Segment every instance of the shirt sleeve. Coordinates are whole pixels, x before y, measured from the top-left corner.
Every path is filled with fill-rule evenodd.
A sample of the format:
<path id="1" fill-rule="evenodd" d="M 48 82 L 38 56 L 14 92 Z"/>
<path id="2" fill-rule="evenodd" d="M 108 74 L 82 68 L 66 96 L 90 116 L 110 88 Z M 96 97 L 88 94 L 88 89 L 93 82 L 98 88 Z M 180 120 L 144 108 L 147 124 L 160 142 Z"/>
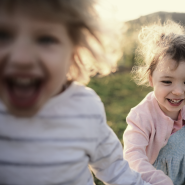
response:
<path id="1" fill-rule="evenodd" d="M 166 175 L 165 175 L 163 171 L 155 169 L 152 164 L 150 164 L 149 160 L 146 154 L 146 149 L 148 145 L 149 141 L 150 133 L 149 128 L 149 124 L 141 122 L 140 118 L 136 113 L 133 117 L 133 115 L 127 117 L 127 121 L 128 125 L 125 131 L 123 136 L 124 144 L 124 156 L 127 161 L 128 161 L 131 168 L 140 173 L 141 173 L 141 177 L 147 182 L 151 183 L 153 185 L 173 185 L 172 180 Z"/>
<path id="2" fill-rule="evenodd" d="M 95 149 L 93 156 L 90 157 L 90 167 L 93 172 L 94 172 L 95 176 L 101 180 L 107 185 L 150 185 L 150 183 L 147 183 L 142 180 L 141 175 L 130 168 L 128 162 L 123 159 L 123 149 L 121 144 L 119 140 L 115 134 L 108 126 L 106 122 L 106 118 L 104 114 L 103 117 L 101 124 L 99 125 L 98 132 L 97 132 L 99 140 Z"/>

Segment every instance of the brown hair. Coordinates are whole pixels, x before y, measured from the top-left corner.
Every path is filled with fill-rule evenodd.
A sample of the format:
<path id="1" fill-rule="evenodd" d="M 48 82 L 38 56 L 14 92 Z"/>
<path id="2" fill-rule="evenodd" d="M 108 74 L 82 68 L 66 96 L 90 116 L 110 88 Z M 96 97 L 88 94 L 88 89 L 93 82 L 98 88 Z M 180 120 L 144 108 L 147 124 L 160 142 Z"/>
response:
<path id="1" fill-rule="evenodd" d="M 156 23 L 150 26 L 146 26 L 142 28 L 139 34 L 139 38 L 140 44 L 137 51 L 137 59 L 138 65 L 133 67 L 132 74 L 133 74 L 133 78 L 138 85 L 144 85 L 149 86 L 149 77 L 157 67 L 158 63 L 163 61 L 164 57 L 168 56 L 176 61 L 176 67 L 178 67 L 180 61 L 184 60 L 185 58 L 185 34 L 183 26 L 170 20 L 167 21 L 167 22 L 162 25 L 161 23 Z"/>
<path id="2" fill-rule="evenodd" d="M 98 16 L 95 10 L 95 0 L 0 0 L 0 12 L 4 11 L 9 13 L 13 13 L 16 11 L 20 11 L 26 14 L 30 15 L 34 18 L 40 17 L 47 21 L 55 21 L 63 23 L 66 27 L 69 35 L 74 45 L 77 49 L 74 58 L 74 62 L 71 66 L 69 72 L 67 76 L 69 80 L 75 80 L 85 84 L 89 82 L 89 77 L 95 75 L 95 74 L 106 75 L 108 74 L 116 68 L 116 62 L 106 59 L 106 47 L 102 38 L 102 33 L 99 26 Z"/>

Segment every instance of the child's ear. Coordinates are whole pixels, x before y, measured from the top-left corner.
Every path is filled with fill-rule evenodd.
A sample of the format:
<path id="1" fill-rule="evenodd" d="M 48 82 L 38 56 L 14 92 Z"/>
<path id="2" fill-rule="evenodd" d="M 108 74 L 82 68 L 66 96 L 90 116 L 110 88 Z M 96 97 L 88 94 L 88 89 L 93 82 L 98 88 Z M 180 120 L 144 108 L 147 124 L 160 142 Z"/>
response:
<path id="1" fill-rule="evenodd" d="M 149 75 L 149 84 L 152 88 L 153 86 L 153 84 L 152 77 L 153 76 Z"/>
<path id="2" fill-rule="evenodd" d="M 75 46 L 71 55 L 71 65 L 75 63 L 75 57 L 79 56 L 78 55 L 77 48 Z"/>
<path id="3" fill-rule="evenodd" d="M 69 68 L 74 65 L 75 65 L 75 53 L 73 53 L 75 52 L 71 53 L 71 57 L 69 63 Z"/>

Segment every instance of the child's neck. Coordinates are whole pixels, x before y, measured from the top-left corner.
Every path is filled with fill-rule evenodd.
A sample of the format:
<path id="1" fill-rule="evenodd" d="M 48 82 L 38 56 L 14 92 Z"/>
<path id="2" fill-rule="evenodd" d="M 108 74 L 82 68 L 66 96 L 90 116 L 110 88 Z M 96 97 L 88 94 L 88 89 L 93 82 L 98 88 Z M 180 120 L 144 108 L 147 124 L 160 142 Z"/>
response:
<path id="1" fill-rule="evenodd" d="M 71 85 L 72 81 L 67 81 L 62 87 L 62 89 L 54 96 L 61 94 L 63 92 Z"/>
<path id="2" fill-rule="evenodd" d="M 169 113 L 171 114 L 169 116 L 167 113 L 167 117 L 168 115 L 171 119 L 176 121 L 177 119 L 178 121 L 178 116 L 180 111 L 176 112 Z"/>
<path id="3" fill-rule="evenodd" d="M 68 81 L 63 85 L 62 90 L 61 92 L 65 91 L 70 85 L 72 82 L 73 81 Z"/>

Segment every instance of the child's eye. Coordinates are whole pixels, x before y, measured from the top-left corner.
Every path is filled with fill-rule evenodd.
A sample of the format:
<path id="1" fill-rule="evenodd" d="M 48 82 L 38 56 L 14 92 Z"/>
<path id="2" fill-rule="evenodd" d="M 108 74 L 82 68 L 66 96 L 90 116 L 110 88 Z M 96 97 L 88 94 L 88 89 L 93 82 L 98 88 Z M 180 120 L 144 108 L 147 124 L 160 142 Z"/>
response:
<path id="1" fill-rule="evenodd" d="M 40 44 L 44 45 L 57 44 L 58 42 L 58 41 L 55 37 L 49 36 L 45 35 L 47 36 L 42 36 L 37 39 L 37 42 Z"/>
<path id="2" fill-rule="evenodd" d="M 167 84 L 168 84 L 168 85 L 172 83 L 171 81 L 162 81 L 162 83 Z"/>
<path id="3" fill-rule="evenodd" d="M 0 44 L 6 44 L 11 41 L 12 37 L 13 37 L 11 33 L 5 30 L 0 30 Z"/>

